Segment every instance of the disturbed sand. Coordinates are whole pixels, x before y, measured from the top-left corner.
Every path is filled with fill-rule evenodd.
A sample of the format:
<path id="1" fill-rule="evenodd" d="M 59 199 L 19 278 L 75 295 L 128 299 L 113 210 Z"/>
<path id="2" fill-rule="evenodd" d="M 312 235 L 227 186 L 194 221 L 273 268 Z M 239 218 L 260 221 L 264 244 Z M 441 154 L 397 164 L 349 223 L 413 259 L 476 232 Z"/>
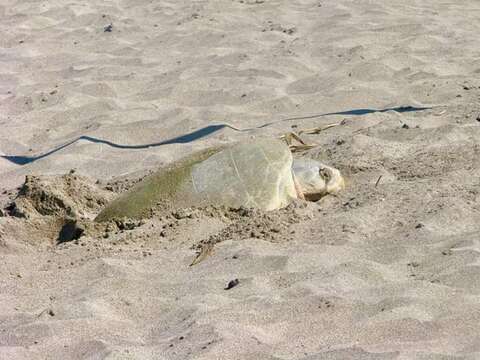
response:
<path id="1" fill-rule="evenodd" d="M 480 4 L 476 1 L 272 1 L 268 0 L 188 1 L 34 1 L 4 0 L 0 6 L 0 203 L 0 359 L 403 359 L 480 359 L 480 78 Z M 339 126 L 302 138 L 319 146 L 305 153 L 340 169 L 348 179 L 345 192 L 314 203 L 296 202 L 284 210 L 269 213 L 215 208 L 192 209 L 137 221 L 127 220 L 98 225 L 91 221 L 107 202 L 151 171 L 197 150 L 259 136 L 270 136 L 341 122 Z M 427 107 L 422 111 L 374 111 L 404 106 Z M 199 264 L 189 266 L 203 247 L 209 251 Z M 239 131 L 221 125 L 227 124 L 250 131 Z"/>

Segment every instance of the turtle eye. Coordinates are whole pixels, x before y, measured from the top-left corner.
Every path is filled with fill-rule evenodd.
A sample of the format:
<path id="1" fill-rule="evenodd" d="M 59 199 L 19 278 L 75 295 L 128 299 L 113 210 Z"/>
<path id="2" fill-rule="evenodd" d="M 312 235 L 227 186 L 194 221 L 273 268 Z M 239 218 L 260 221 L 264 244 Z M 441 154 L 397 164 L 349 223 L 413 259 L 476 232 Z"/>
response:
<path id="1" fill-rule="evenodd" d="M 319 175 L 327 182 L 329 182 L 331 178 L 331 174 L 329 170 L 325 168 L 320 168 L 319 173 Z"/>

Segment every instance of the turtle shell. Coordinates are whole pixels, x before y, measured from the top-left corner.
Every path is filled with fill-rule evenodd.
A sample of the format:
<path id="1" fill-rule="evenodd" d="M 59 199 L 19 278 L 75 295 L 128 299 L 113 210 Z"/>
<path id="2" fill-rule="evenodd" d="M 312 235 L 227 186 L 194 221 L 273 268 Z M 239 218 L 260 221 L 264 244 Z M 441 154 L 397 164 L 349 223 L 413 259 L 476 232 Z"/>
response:
<path id="1" fill-rule="evenodd" d="M 105 221 L 110 219 L 123 217 L 138 218 L 147 217 L 150 209 L 159 203 L 172 210 L 187 207 L 207 205 L 221 205 L 233 207 L 254 207 L 265 210 L 274 210 L 288 205 L 292 198 L 297 198 L 292 172 L 292 155 L 288 147 L 282 142 L 278 140 L 265 138 L 238 144 L 225 148 L 214 148 L 199 152 L 158 171 L 143 180 L 126 193 L 121 195 L 106 207 L 97 217 L 96 221 Z"/>

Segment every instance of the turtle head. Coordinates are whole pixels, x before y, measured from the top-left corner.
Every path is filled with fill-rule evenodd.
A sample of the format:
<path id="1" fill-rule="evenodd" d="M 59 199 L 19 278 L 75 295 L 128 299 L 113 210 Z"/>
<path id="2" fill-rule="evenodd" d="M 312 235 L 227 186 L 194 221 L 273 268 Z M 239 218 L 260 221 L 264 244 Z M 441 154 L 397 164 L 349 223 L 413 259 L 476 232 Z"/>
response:
<path id="1" fill-rule="evenodd" d="M 307 158 L 302 158 L 298 159 L 294 159 L 292 168 L 294 177 L 297 184 L 305 199 L 311 201 L 316 201 L 325 195 L 337 193 L 344 188 L 344 180 L 339 170 L 321 163 L 322 162 Z"/>

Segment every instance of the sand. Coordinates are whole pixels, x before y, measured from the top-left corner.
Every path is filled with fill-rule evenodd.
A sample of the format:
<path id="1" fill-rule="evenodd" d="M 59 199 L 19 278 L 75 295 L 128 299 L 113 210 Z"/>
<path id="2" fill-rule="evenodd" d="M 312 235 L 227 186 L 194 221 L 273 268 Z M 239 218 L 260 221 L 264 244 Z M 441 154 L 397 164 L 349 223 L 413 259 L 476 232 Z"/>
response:
<path id="1" fill-rule="evenodd" d="M 475 0 L 456 1 L 277 1 L 273 0 L 183 1 L 34 1 L 4 0 L 0 6 L 0 200 L 0 359 L 403 359 L 480 359 L 480 148 L 478 142 L 480 135 L 480 4 Z M 347 178 L 346 190 L 315 203 L 296 202 L 286 209 L 268 214 L 251 210 L 195 209 L 149 219 L 96 225 L 91 221 L 104 204 L 148 173 L 200 149 L 261 136 L 277 137 L 285 133 L 341 122 L 339 126 L 302 138 L 318 146 L 304 154 L 339 168 Z M 376 111 L 408 106 L 428 109 L 421 111 Z M 201 261 L 190 267 L 200 249 L 207 249 Z M 239 132 L 222 124 L 249 130 Z"/>

